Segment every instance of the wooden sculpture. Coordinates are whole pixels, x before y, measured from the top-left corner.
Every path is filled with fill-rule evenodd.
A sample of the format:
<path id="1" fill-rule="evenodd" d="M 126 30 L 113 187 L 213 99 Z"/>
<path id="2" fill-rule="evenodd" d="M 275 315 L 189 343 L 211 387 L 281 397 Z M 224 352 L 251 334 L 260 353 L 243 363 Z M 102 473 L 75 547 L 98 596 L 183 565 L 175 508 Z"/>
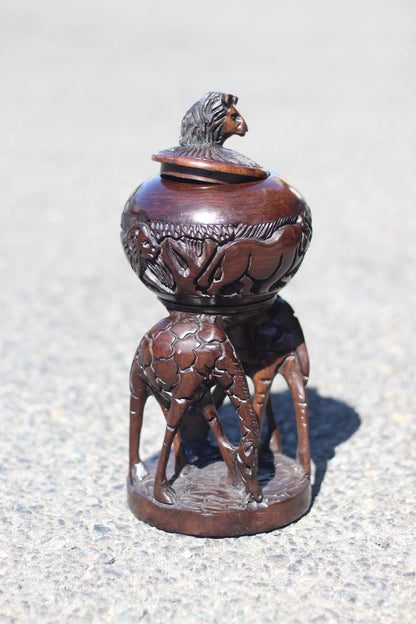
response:
<path id="1" fill-rule="evenodd" d="M 261 501 L 262 496 L 257 477 L 257 465 L 259 441 L 259 426 L 251 401 L 243 368 L 229 339 L 215 316 L 198 315 L 178 312 L 171 315 L 157 324 L 143 338 L 136 353 L 131 372 L 131 451 L 130 472 L 132 483 L 137 479 L 137 464 L 141 464 L 138 449 L 144 404 L 150 392 L 155 395 L 166 417 L 166 430 L 154 483 L 154 496 L 159 502 L 172 504 L 176 494 L 166 478 L 166 468 L 173 439 L 178 432 L 182 416 L 191 405 L 197 403 L 212 429 L 229 472 L 230 482 L 237 486 L 239 477 L 254 500 Z M 217 384 L 222 388 L 235 408 L 241 427 L 241 442 L 238 448 L 234 451 L 224 434 L 213 403 L 210 388 Z"/>
<path id="2" fill-rule="evenodd" d="M 139 518 L 164 530 L 207 536 L 241 535 L 273 529 L 295 520 L 307 511 L 310 503 L 310 465 L 306 384 L 310 366 L 302 330 L 290 306 L 276 294 L 296 274 L 308 247 L 312 233 L 310 211 L 302 196 L 289 184 L 240 153 L 222 147 L 225 140 L 233 134 L 244 136 L 248 127 L 236 108 L 236 96 L 211 91 L 189 109 L 182 121 L 179 145 L 152 156 L 161 164 L 161 174 L 138 187 L 127 202 L 122 217 L 122 241 L 127 258 L 142 282 L 156 293 L 170 314 L 145 334 L 134 357 L 130 379 L 130 458 L 128 493 L 130 507 Z M 286 379 L 294 402 L 298 434 L 298 448 L 296 461 L 283 456 L 270 396 L 271 383 L 278 372 Z M 146 398 L 154 394 L 167 420 L 160 455 L 143 463 L 138 452 Z M 209 427 L 218 445 L 218 455 L 201 451 L 200 456 L 187 457 L 185 433 L 190 420 L 203 449 Z M 226 396 L 231 401 L 241 433 L 238 445 L 230 443 L 217 411 Z M 266 414 L 267 418 L 267 439 L 261 448 L 261 432 Z M 252 378 L 254 385 L 253 403 L 250 396 L 246 375 Z"/>

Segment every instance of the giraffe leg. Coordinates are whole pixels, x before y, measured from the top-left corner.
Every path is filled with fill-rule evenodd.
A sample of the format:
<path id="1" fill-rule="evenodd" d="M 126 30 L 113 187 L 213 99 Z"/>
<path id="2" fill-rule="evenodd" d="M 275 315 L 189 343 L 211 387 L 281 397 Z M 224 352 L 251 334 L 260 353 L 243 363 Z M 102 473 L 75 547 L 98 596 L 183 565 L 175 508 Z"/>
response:
<path id="1" fill-rule="evenodd" d="M 284 377 L 289 387 L 292 397 L 294 403 L 296 419 L 298 439 L 297 454 L 296 460 L 301 466 L 306 475 L 310 475 L 310 455 L 308 429 L 308 411 L 306 391 L 306 382 L 296 355 L 292 353 L 283 363 L 279 371 Z"/>
<path id="2" fill-rule="evenodd" d="M 173 504 L 176 495 L 174 489 L 169 485 L 166 474 L 166 469 L 173 440 L 179 428 L 181 417 L 189 405 L 189 401 L 177 399 L 173 398 L 168 414 L 163 444 L 156 471 L 154 483 L 154 495 L 155 499 L 162 503 L 169 504 Z"/>
<path id="3" fill-rule="evenodd" d="M 142 425 L 144 407 L 149 394 L 146 384 L 137 373 L 135 370 L 131 377 L 130 414 L 129 452 L 129 476 L 131 484 L 134 485 L 138 481 L 144 478 L 148 473 L 145 464 L 141 461 L 139 451 L 140 437 Z"/>
<path id="4" fill-rule="evenodd" d="M 212 392 L 213 402 L 217 410 L 221 406 L 226 396 L 226 393 L 223 387 L 219 384 L 217 384 Z"/>
<path id="5" fill-rule="evenodd" d="M 263 427 L 265 408 L 269 398 L 272 381 L 274 377 L 275 371 L 274 367 L 270 367 L 258 371 L 253 375 L 254 391 L 253 407 L 256 414 L 259 425 L 260 434 Z"/>
<path id="6" fill-rule="evenodd" d="M 181 435 L 178 429 L 173 441 L 175 461 L 175 474 L 179 474 L 186 465 L 188 465 L 188 462 L 182 441 Z"/>
<path id="7" fill-rule="evenodd" d="M 181 435 L 179 429 L 174 437 L 173 442 L 175 462 L 175 474 L 179 474 L 184 467 L 188 464 L 188 462 L 185 451 L 183 445 Z M 169 411 L 160 401 L 159 404 L 165 417 L 166 421 L 168 421 Z"/>
<path id="8" fill-rule="evenodd" d="M 215 407 L 211 402 L 208 402 L 203 405 L 203 414 L 211 428 L 218 444 L 220 452 L 228 470 L 228 475 L 227 480 L 230 484 L 235 485 L 238 483 L 238 478 L 235 461 L 235 450 L 225 435 Z"/>
<path id="9" fill-rule="evenodd" d="M 267 417 L 267 435 L 264 444 L 264 450 L 269 448 L 274 452 L 281 452 L 281 445 L 280 436 L 276 425 L 270 393 L 273 380 L 276 374 L 277 365 L 273 364 L 257 372 L 253 375 L 254 391 L 255 389 L 253 406 L 259 422 L 260 433 L 262 431 L 265 412 Z"/>
<path id="10" fill-rule="evenodd" d="M 282 445 L 280 435 L 276 423 L 272 402 L 270 394 L 269 394 L 266 405 L 266 414 L 267 418 L 268 430 L 266 442 L 271 451 L 275 453 L 282 453 Z"/>

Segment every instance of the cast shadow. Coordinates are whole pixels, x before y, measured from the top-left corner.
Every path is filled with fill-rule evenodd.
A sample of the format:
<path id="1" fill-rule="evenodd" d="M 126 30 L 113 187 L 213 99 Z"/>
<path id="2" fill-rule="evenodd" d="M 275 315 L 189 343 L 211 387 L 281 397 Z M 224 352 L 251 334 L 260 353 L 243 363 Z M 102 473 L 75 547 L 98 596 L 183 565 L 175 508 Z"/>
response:
<path id="1" fill-rule="evenodd" d="M 334 458 L 336 447 L 349 439 L 360 428 L 361 420 L 355 409 L 343 402 L 329 397 L 322 397 L 315 389 L 311 388 L 308 392 L 309 426 L 309 431 L 311 458 L 315 465 L 315 475 L 312 490 L 312 504 L 318 495 L 327 470 L 328 462 Z M 292 400 L 288 390 L 281 394 L 273 396 L 273 405 L 278 426 L 281 434 L 284 453 L 294 458 L 296 454 L 297 438 L 294 411 Z"/>
<path id="2" fill-rule="evenodd" d="M 312 387 L 308 391 L 309 431 L 311 458 L 315 466 L 315 474 L 312 489 L 312 504 L 318 495 L 327 470 L 328 462 L 335 457 L 335 448 L 349 439 L 360 427 L 361 419 L 355 410 L 344 402 L 328 397 L 322 396 Z M 294 409 L 292 400 L 289 390 L 284 392 L 272 394 L 273 407 L 282 442 L 283 453 L 292 458 L 296 457 L 297 437 Z M 227 403 L 219 409 L 219 415 L 227 436 L 233 444 L 238 444 L 240 437 L 240 431 L 235 416 L 235 412 L 231 405 Z"/>

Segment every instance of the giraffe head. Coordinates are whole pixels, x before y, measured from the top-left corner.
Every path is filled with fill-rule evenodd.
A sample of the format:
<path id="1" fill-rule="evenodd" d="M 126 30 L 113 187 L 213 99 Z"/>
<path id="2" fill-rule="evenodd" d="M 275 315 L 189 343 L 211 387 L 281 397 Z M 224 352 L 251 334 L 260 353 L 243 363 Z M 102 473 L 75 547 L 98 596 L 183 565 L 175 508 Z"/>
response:
<path id="1" fill-rule="evenodd" d="M 238 448 L 236 456 L 238 469 L 243 483 L 253 499 L 257 502 L 261 502 L 263 498 L 262 491 L 257 478 L 258 454 L 258 444 L 248 436 L 242 440 Z"/>

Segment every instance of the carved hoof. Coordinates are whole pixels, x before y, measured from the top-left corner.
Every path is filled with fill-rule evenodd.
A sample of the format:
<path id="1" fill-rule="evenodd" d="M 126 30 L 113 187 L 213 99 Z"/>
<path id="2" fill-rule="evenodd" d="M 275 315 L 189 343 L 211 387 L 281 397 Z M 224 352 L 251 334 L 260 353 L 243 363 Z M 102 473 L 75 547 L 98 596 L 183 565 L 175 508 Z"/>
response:
<path id="1" fill-rule="evenodd" d="M 272 432 L 270 439 L 269 446 L 270 450 L 274 453 L 281 453 L 282 451 L 282 446 L 281 442 L 280 437 L 277 431 L 276 430 Z"/>
<path id="2" fill-rule="evenodd" d="M 176 494 L 173 488 L 166 482 L 157 487 L 155 484 L 154 491 L 154 496 L 156 500 L 164 504 L 172 505 L 176 497 Z"/>
<path id="3" fill-rule="evenodd" d="M 241 485 L 241 481 L 242 481 L 241 477 L 235 470 L 233 471 L 228 468 L 227 471 L 227 476 L 225 481 L 226 485 L 234 487 L 240 487 Z"/>
<path id="4" fill-rule="evenodd" d="M 296 457 L 296 463 L 297 463 L 299 467 L 301 467 L 306 476 L 310 476 L 310 460 L 309 455 L 301 453 L 297 450 Z"/>
<path id="5" fill-rule="evenodd" d="M 191 464 L 187 463 L 181 470 L 180 473 L 180 477 L 185 477 L 191 473 L 195 468 L 195 466 Z"/>
<path id="6" fill-rule="evenodd" d="M 143 462 L 140 462 L 132 466 L 130 478 L 132 485 L 134 485 L 139 481 L 143 480 L 148 474 L 148 470 Z"/>

